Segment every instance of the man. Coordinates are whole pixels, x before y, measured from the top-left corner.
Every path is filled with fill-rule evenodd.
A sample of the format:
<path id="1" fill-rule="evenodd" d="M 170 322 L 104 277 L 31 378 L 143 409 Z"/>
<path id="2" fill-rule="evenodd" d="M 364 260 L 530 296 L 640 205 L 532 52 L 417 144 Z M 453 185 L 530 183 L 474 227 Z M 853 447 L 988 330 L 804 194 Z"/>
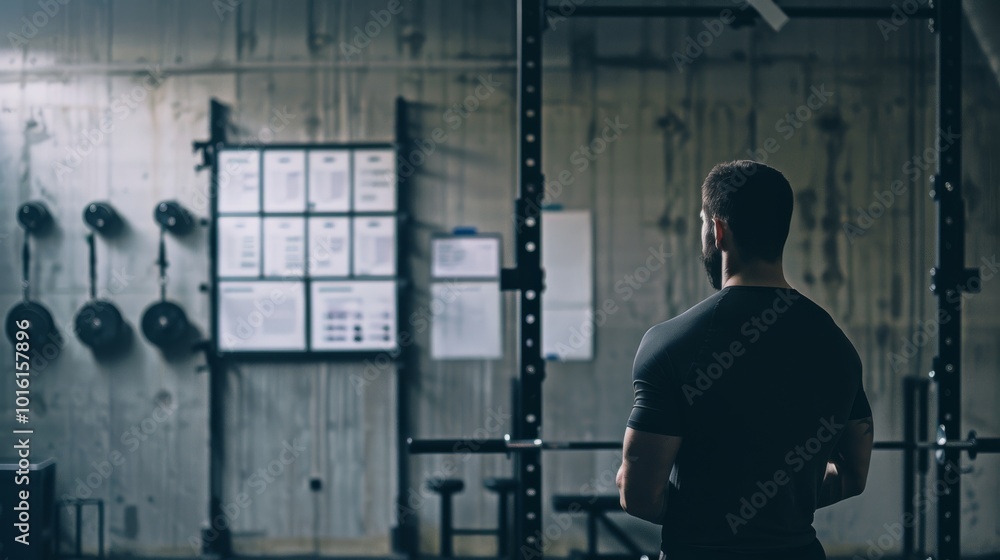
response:
<path id="1" fill-rule="evenodd" d="M 679 316 L 651 328 L 642 339 L 633 367 L 635 400 L 624 438 L 623 463 L 617 477 L 622 507 L 631 515 L 662 525 L 661 560 L 713 559 L 808 560 L 826 558 L 812 525 L 814 510 L 862 493 L 867 477 L 873 439 L 872 413 L 862 386 L 862 367 L 857 351 L 824 309 L 790 287 L 783 274 L 782 253 L 791 220 L 794 194 L 781 172 L 752 160 L 717 164 L 702 184 L 703 259 L 712 286 L 720 291 Z"/>

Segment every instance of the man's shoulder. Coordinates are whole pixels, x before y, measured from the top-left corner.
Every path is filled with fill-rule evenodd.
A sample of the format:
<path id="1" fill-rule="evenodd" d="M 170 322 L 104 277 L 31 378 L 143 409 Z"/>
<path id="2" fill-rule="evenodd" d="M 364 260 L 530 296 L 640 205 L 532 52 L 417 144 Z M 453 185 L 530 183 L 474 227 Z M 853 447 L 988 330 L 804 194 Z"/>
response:
<path id="1" fill-rule="evenodd" d="M 725 295 L 721 292 L 712 295 L 680 314 L 672 318 L 654 325 L 648 329 L 643 339 L 644 344 L 649 343 L 655 344 L 658 348 L 665 349 L 673 344 L 683 343 L 685 339 L 698 336 L 699 332 L 709 327 L 712 315 Z"/>

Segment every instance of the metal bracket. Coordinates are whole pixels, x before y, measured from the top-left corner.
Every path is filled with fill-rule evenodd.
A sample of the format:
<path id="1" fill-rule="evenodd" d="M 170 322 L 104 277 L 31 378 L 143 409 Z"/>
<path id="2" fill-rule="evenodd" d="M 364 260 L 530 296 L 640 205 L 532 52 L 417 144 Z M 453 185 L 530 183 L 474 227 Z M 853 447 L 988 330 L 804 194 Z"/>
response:
<path id="1" fill-rule="evenodd" d="M 931 281 L 930 284 L 930 291 L 936 295 L 940 293 L 942 289 L 946 290 L 951 289 L 961 292 L 974 293 L 979 293 L 981 290 L 980 269 L 976 268 L 966 268 L 958 272 L 954 278 L 948 279 L 939 267 L 935 267 L 930 270 Z"/>
<path id="2" fill-rule="evenodd" d="M 195 170 L 199 172 L 212 167 L 215 156 L 213 143 L 210 139 L 209 141 L 196 141 L 192 142 L 192 152 L 196 152 L 201 151 L 202 155 L 202 161 L 195 166 Z"/>
<path id="3" fill-rule="evenodd" d="M 544 282 L 545 272 L 543 268 L 541 271 L 541 278 L 530 277 L 526 277 L 520 273 L 518 268 L 502 268 L 500 278 L 500 288 L 505 291 L 534 290 L 541 293 L 545 287 L 545 280 Z"/>

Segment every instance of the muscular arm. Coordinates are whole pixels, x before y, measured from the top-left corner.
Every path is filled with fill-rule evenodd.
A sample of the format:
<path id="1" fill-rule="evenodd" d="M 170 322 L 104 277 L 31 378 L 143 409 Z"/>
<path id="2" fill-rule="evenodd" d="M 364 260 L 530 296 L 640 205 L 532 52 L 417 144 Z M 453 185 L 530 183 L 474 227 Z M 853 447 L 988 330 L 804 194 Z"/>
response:
<path id="1" fill-rule="evenodd" d="M 663 435 L 626 428 L 623 448 L 623 461 L 616 478 L 622 508 L 630 515 L 658 524 L 662 524 L 665 512 L 667 491 L 670 475 L 682 438 L 678 436 Z"/>
<path id="2" fill-rule="evenodd" d="M 825 476 L 819 492 L 817 506 L 819 508 L 831 505 L 847 498 L 861 494 L 865 487 L 869 468 L 874 436 L 873 421 L 872 416 L 860 419 L 848 421 L 843 434 L 838 442 L 828 463 Z"/>

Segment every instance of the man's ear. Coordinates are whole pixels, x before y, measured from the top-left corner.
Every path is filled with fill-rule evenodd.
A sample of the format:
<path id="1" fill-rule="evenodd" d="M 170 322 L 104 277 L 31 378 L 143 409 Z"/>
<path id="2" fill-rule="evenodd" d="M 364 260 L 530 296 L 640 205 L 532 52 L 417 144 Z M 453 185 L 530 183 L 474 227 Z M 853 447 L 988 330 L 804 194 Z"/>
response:
<path id="1" fill-rule="evenodd" d="M 713 225 L 715 237 L 715 245 L 720 251 L 725 247 L 728 251 L 729 242 L 727 230 L 725 223 L 720 218 L 713 218 Z"/>

